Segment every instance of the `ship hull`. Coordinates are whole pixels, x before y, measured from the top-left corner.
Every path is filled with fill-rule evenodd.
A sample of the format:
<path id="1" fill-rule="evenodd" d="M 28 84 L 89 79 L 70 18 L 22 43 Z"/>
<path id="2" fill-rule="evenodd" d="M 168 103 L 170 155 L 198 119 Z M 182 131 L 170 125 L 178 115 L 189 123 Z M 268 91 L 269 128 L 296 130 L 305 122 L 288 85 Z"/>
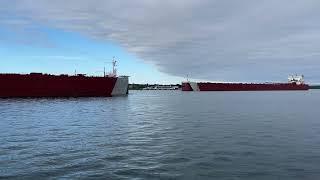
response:
<path id="1" fill-rule="evenodd" d="M 250 83 L 252 84 L 246 83 L 207 83 L 187 82 L 183 82 L 182 85 L 182 91 L 280 91 L 301 90 L 308 90 L 310 89 L 309 85 L 305 84 L 287 83 L 260 83 L 262 84 L 254 83 Z"/>
<path id="2" fill-rule="evenodd" d="M 0 74 L 0 98 L 21 97 L 107 97 L 119 95 L 126 95 L 128 92 L 128 77 L 95 77 L 79 76 L 75 76 L 59 75 L 61 76 L 42 74 L 39 73 L 35 74 L 29 74 L 25 75 L 17 74 Z"/>

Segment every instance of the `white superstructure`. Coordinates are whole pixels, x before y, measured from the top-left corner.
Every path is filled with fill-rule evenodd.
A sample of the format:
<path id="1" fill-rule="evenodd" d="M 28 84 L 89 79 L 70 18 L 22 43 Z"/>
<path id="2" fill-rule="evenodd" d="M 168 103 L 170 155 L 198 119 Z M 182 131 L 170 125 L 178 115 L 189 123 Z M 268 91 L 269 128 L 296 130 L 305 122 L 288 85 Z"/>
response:
<path id="1" fill-rule="evenodd" d="M 288 77 L 288 81 L 289 83 L 304 84 L 304 75 L 291 75 Z"/>

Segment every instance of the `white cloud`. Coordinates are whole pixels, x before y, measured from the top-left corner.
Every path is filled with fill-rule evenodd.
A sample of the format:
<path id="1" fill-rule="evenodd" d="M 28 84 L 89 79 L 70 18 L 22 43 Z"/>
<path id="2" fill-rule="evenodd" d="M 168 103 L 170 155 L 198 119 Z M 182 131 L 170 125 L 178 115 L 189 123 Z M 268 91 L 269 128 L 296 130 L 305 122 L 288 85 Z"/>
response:
<path id="1" fill-rule="evenodd" d="M 81 33 L 87 36 L 103 40 L 116 42 L 130 52 L 145 61 L 153 63 L 161 71 L 173 75 L 185 77 L 187 73 L 194 78 L 214 80 L 263 80 L 284 78 L 290 73 L 304 73 L 307 77 L 311 67 L 319 69 L 320 25 L 318 21 L 320 14 L 320 1 L 316 0 L 203 0 L 141 0 L 137 1 L 95 0 L 43 0 L 39 1 L 29 0 L 3 0 L 0 10 L 0 25 L 29 28 L 35 23 Z M 315 74 L 309 76 L 315 78 Z M 6 16 L 10 14 L 15 16 Z"/>

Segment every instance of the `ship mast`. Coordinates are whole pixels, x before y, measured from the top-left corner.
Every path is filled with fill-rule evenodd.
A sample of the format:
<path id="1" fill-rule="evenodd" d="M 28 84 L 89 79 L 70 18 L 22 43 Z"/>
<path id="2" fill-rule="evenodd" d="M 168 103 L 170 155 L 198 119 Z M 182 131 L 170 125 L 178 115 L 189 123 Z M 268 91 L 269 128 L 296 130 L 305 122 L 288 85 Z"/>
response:
<path id="1" fill-rule="evenodd" d="M 113 67 L 113 73 L 112 71 L 113 76 L 117 76 L 117 71 L 116 66 L 117 60 L 116 62 L 115 57 L 113 57 L 112 65 Z"/>
<path id="2" fill-rule="evenodd" d="M 106 69 L 105 65 L 103 68 L 104 68 L 103 71 L 103 76 L 106 77 L 117 77 L 117 67 L 116 69 L 117 65 L 117 61 L 118 62 L 115 58 L 114 56 L 112 60 L 113 61 L 105 62 L 106 63 L 112 63 L 112 72 L 109 71 L 107 74 Z"/>

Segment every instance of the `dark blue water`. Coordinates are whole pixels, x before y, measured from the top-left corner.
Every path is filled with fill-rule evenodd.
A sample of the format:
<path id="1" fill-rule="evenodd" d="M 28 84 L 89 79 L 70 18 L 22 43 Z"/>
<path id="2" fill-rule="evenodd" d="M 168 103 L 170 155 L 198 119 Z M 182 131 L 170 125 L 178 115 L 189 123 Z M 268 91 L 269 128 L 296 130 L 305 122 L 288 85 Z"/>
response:
<path id="1" fill-rule="evenodd" d="M 104 179 L 259 179 L 320 179 L 320 91 L 315 90 L 307 92 L 199 92 L 161 91 L 132 91 L 128 97 L 104 98 L 54 99 L 0 99 L 0 178 L 25 179 L 63 178 Z"/>

